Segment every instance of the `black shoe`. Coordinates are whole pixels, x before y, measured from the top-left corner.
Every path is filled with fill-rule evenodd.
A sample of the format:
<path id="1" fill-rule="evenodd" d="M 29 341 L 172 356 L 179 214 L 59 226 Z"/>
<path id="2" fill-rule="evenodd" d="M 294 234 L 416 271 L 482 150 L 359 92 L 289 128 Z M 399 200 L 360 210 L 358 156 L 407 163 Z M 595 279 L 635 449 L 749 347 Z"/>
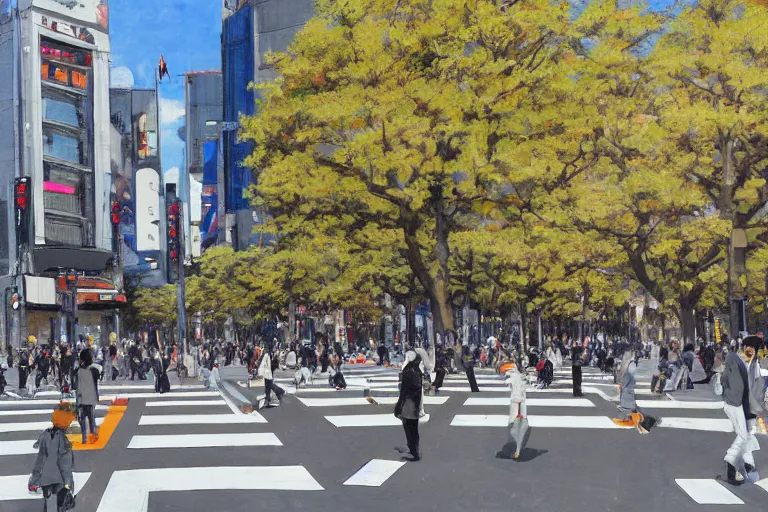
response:
<path id="1" fill-rule="evenodd" d="M 731 464 L 726 461 L 725 463 L 726 467 L 726 473 L 725 475 L 727 482 L 736 485 L 740 484 L 736 479 L 736 468 Z"/>
<path id="2" fill-rule="evenodd" d="M 749 464 L 745 463 L 744 465 L 747 473 L 752 473 L 755 469 L 755 467 Z"/>
<path id="3" fill-rule="evenodd" d="M 581 392 L 574 392 L 573 395 L 575 397 L 584 397 L 584 394 Z"/>
<path id="4" fill-rule="evenodd" d="M 412 456 L 412 461 L 415 462 L 420 461 L 422 458 L 421 454 L 419 453 L 415 454 L 411 454 Z"/>

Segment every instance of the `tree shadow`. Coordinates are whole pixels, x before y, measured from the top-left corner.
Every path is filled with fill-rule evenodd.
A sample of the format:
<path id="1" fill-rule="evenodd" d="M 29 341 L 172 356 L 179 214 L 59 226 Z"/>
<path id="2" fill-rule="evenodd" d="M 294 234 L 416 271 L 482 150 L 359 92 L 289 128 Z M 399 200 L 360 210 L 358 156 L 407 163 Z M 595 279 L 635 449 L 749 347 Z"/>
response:
<path id="1" fill-rule="evenodd" d="M 529 448 L 524 448 L 517 459 L 513 459 L 516 447 L 515 441 L 511 441 L 506 443 L 502 449 L 496 453 L 496 458 L 501 459 L 507 459 L 514 460 L 517 462 L 529 462 L 549 452 L 548 450 Z"/>

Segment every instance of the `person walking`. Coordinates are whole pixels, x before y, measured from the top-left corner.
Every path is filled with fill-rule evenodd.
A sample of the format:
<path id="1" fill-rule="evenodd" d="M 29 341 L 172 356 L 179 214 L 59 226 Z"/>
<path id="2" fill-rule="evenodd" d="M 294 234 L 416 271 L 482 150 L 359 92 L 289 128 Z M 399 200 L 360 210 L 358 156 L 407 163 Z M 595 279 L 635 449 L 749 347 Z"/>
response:
<path id="1" fill-rule="evenodd" d="M 19 353 L 19 359 L 17 367 L 18 371 L 19 383 L 18 389 L 20 392 L 27 388 L 27 381 L 30 371 L 30 358 L 29 354 L 26 349 L 22 349 Z"/>
<path id="2" fill-rule="evenodd" d="M 422 401 L 422 382 L 423 376 L 420 368 L 421 358 L 415 351 L 409 350 L 405 355 L 405 365 L 401 374 L 400 392 L 393 415 L 402 421 L 407 443 L 407 451 L 411 453 L 412 461 L 419 461 L 422 457 L 420 450 L 419 424 L 420 412 Z M 395 447 L 401 454 L 406 452 L 406 448 Z"/>
<path id="3" fill-rule="evenodd" d="M 42 490 L 44 501 L 43 512 L 66 512 L 74 507 L 74 477 L 73 473 L 74 457 L 72 446 L 66 435 L 66 431 L 75 418 L 74 407 L 70 404 L 63 403 L 53 412 L 52 419 L 53 426 L 43 432 L 33 446 L 39 451 L 30 477 L 28 481 L 28 490 L 33 493 Z"/>
<path id="4" fill-rule="evenodd" d="M 747 367 L 735 351 L 729 351 L 726 357 L 724 370 L 720 379 L 720 387 L 716 386 L 716 392 L 721 391 L 724 403 L 724 412 L 731 422 L 736 437 L 723 458 L 726 466 L 726 479 L 729 483 L 737 484 L 737 471 L 745 477 L 749 472 L 748 464 L 753 469 L 755 465 L 752 451 L 757 443 L 748 425 L 749 420 L 755 418 L 750 409 L 748 373 Z"/>
<path id="5" fill-rule="evenodd" d="M 264 378 L 265 388 L 265 402 L 267 407 L 279 406 L 282 401 L 285 391 L 274 383 L 274 372 L 279 366 L 279 360 L 275 356 L 273 347 L 270 343 L 265 349 L 258 368 L 257 376 Z M 277 403 L 272 403 L 272 391 L 276 393 Z"/>
<path id="6" fill-rule="evenodd" d="M 443 342 L 440 343 L 436 356 L 436 376 L 433 387 L 435 393 L 439 393 L 439 388 L 443 386 L 443 381 L 450 363 L 450 355 L 448 350 Z"/>
<path id="7" fill-rule="evenodd" d="M 474 367 L 476 363 L 476 360 L 473 353 L 470 350 L 470 346 L 464 345 L 462 351 L 463 349 L 463 366 L 468 380 L 471 388 L 471 392 L 475 393 L 479 392 L 479 388 L 477 384 L 474 371 Z"/>
<path id="8" fill-rule="evenodd" d="M 572 350 L 572 375 L 573 397 L 583 397 L 582 388 L 582 367 L 584 362 L 582 358 L 582 347 L 578 346 L 574 346 Z"/>
<path id="9" fill-rule="evenodd" d="M 513 455 L 514 460 L 518 458 L 525 444 L 525 431 L 527 427 L 526 384 L 524 371 L 521 359 L 518 357 L 513 357 L 514 361 L 500 366 L 500 373 L 505 376 L 505 380 L 509 383 L 510 389 L 510 406 L 508 420 L 508 426 L 510 435 L 516 434 L 515 443 L 515 451 Z"/>
<path id="10" fill-rule="evenodd" d="M 79 357 L 80 366 L 77 372 L 77 385 L 76 392 L 78 409 L 78 421 L 80 425 L 82 437 L 82 444 L 88 444 L 88 438 L 86 426 L 87 421 L 93 441 L 98 440 L 98 431 L 95 419 L 95 409 L 99 402 L 98 383 L 100 374 L 102 369 L 101 366 L 93 362 L 93 352 L 88 348 L 81 350 Z"/>

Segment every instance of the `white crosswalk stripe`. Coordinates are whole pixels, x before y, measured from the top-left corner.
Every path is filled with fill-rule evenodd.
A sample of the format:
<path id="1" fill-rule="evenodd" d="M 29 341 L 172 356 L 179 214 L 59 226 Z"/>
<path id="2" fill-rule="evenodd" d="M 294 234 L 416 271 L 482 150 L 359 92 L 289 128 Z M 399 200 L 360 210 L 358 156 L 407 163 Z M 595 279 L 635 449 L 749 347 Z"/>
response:
<path id="1" fill-rule="evenodd" d="M 391 477 L 396 472 L 406 464 L 407 462 L 376 459 L 372 459 L 347 480 L 342 484 L 346 486 L 358 486 L 379 487 Z"/>
<path id="2" fill-rule="evenodd" d="M 743 505 L 744 503 L 741 499 L 726 488 L 715 479 L 676 479 L 675 481 L 680 488 L 698 504 L 705 505 Z"/>

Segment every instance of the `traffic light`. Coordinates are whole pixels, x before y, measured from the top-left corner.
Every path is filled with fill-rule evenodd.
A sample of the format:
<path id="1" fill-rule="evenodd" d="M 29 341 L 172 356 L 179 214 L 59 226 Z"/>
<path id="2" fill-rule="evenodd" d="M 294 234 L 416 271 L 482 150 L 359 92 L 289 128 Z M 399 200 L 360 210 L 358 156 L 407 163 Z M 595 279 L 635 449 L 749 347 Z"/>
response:
<path id="1" fill-rule="evenodd" d="M 167 236 L 168 244 L 168 251 L 173 265 L 178 265 L 179 247 L 179 240 L 178 236 L 179 222 L 179 207 L 177 203 L 175 203 L 168 206 L 167 218 L 168 224 Z"/>
<path id="2" fill-rule="evenodd" d="M 114 202 L 112 203 L 111 212 L 111 222 L 113 226 L 115 226 L 119 225 L 120 221 L 120 206 L 119 202 Z"/>
<path id="3" fill-rule="evenodd" d="M 17 243 L 21 244 L 26 243 L 28 236 L 29 213 L 30 205 L 30 193 L 31 181 L 29 177 L 15 178 L 14 187 L 15 209 L 15 224 L 17 239 Z"/>

